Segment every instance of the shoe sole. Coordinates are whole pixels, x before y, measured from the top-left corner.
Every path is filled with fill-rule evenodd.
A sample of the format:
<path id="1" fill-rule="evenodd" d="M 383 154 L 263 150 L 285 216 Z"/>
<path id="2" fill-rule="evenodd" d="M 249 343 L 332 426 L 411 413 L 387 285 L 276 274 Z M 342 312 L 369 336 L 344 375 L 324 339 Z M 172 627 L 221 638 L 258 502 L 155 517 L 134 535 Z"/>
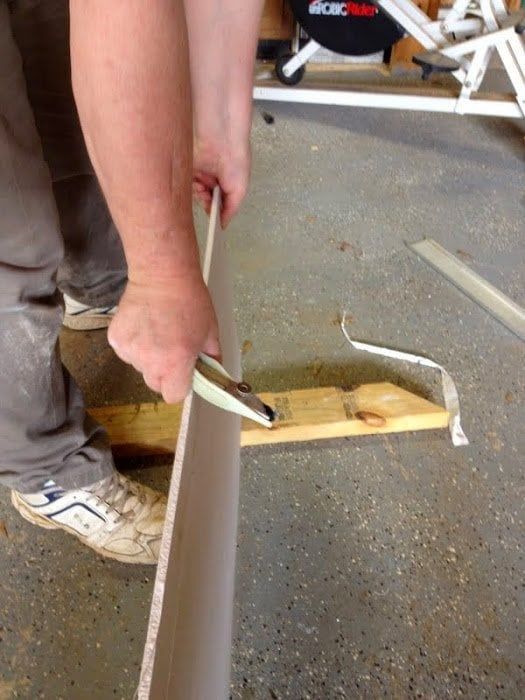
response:
<path id="1" fill-rule="evenodd" d="M 92 544 L 75 530 L 63 524 L 57 524 L 44 517 L 37 514 L 21 499 L 17 492 L 13 490 L 11 493 L 11 501 L 13 506 L 25 520 L 44 529 L 55 530 L 62 530 L 76 537 L 82 543 L 94 551 L 102 557 L 128 564 L 155 565 L 158 562 L 143 561 L 109 552 Z"/>
<path id="2" fill-rule="evenodd" d="M 69 329 L 78 331 L 82 331 L 106 329 L 110 324 L 113 316 L 103 315 L 73 315 L 65 314 L 63 321 L 63 325 Z"/>

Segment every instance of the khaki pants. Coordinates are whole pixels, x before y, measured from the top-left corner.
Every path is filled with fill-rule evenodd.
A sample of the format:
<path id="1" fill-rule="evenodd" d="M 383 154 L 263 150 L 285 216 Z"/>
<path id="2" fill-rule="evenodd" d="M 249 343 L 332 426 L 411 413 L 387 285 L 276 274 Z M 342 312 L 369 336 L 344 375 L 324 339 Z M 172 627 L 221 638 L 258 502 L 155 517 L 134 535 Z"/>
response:
<path id="1" fill-rule="evenodd" d="M 89 162 L 76 113 L 70 83 L 67 0 L 0 0 L 0 483 L 24 492 L 38 491 L 49 478 L 66 488 L 90 484 L 108 475 L 114 467 L 105 432 L 87 417 L 79 388 L 60 362 L 58 340 L 63 314 L 61 291 L 84 303 L 100 306 L 117 304 L 126 281 L 126 267 L 122 247 Z"/>

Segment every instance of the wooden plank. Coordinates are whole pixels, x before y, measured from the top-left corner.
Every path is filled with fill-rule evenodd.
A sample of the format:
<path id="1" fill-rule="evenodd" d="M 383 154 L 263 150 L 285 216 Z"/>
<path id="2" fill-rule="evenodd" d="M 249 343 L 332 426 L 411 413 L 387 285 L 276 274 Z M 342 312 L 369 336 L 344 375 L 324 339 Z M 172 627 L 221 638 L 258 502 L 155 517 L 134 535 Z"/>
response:
<path id="1" fill-rule="evenodd" d="M 344 93 L 350 90 L 355 93 L 376 94 L 385 94 L 397 96 L 434 97 L 447 98 L 456 100 L 459 95 L 459 89 L 455 87 L 426 83 L 414 77 L 410 83 L 402 86 L 392 85 L 387 81 L 379 83 L 357 83 L 353 84 L 348 81 L 331 81 L 329 85 L 320 77 L 316 75 L 309 79 L 303 89 L 299 87 L 294 87 L 294 91 L 325 91 L 336 94 Z M 478 102 L 483 100 L 513 104 L 516 102 L 515 94 L 489 91 L 474 94 L 470 99 Z M 274 77 L 261 76 L 256 78 L 254 86 L 255 90 L 267 88 L 286 88 Z M 254 99 L 259 99 L 256 93 Z M 332 104 L 327 102 L 322 104 Z"/>
<path id="2" fill-rule="evenodd" d="M 421 68 L 412 62 L 412 58 L 415 54 L 425 50 L 420 43 L 411 36 L 407 36 L 396 43 L 392 48 L 390 63 L 390 68 L 400 68 L 404 70 L 416 71 L 421 71 Z M 439 7 L 439 2 L 435 0 L 413 0 L 415 4 L 433 20 L 437 19 Z"/>
<path id="3" fill-rule="evenodd" d="M 390 68 L 383 63 L 375 62 L 355 62 L 323 63 L 308 62 L 306 69 L 309 74 L 326 73 L 357 73 L 374 72 L 379 73 L 385 77 L 389 77 L 391 74 Z"/>
<path id="4" fill-rule="evenodd" d="M 281 40 L 292 39 L 294 32 L 294 19 L 289 4 L 284 0 L 265 0 L 260 25 L 259 38 L 265 40 Z"/>
<path id="5" fill-rule="evenodd" d="M 89 413 L 102 425 L 107 429 L 112 445 L 113 451 L 120 456 L 149 455 L 174 453 L 182 414 L 182 405 L 169 405 L 162 403 L 142 403 L 131 405 L 120 405 L 89 409 Z"/>
<path id="6" fill-rule="evenodd" d="M 238 416 L 222 411 L 195 395 L 190 395 L 184 405 L 170 488 L 165 526 L 157 570 L 138 692 L 138 700 L 221 700 L 229 697 L 230 657 L 232 627 L 240 455 L 240 420 Z M 234 375 L 239 376 L 240 356 L 234 322 L 231 282 L 222 235 L 214 236 L 218 200 L 217 191 L 211 219 L 204 270 L 219 322 L 224 365 Z M 168 422 L 177 418 L 177 413 L 163 414 L 160 409 L 156 415 Z"/>
<path id="7" fill-rule="evenodd" d="M 522 0 L 505 0 L 505 3 L 509 12 L 514 12 L 519 10 L 523 5 Z M 439 0 L 438 5 L 439 8 L 451 8 L 453 5 L 455 0 Z"/>
<path id="8" fill-rule="evenodd" d="M 390 383 L 365 384 L 352 391 L 344 391 L 339 388 L 316 388 L 273 394 L 260 394 L 263 401 L 276 408 L 280 416 L 279 424 L 271 431 L 249 421 L 243 421 L 241 444 L 245 446 L 310 440 L 430 429 L 447 427 L 449 415 L 445 409 Z M 371 425 L 358 416 L 371 413 L 381 425 Z"/>
<path id="9" fill-rule="evenodd" d="M 340 388 L 326 387 L 260 394 L 263 401 L 276 408 L 280 417 L 275 429 L 268 430 L 247 419 L 242 421 L 241 446 L 248 446 L 341 437 L 444 428 L 448 425 L 448 413 L 445 409 L 390 383 L 365 384 L 351 391 L 344 391 Z M 179 406 L 171 406 L 161 403 L 149 403 L 137 405 L 118 406 L 93 409 L 89 412 L 107 429 L 115 452 L 119 454 L 154 454 L 172 452 L 175 446 L 181 410 Z M 371 413 L 384 420 L 384 424 L 380 426 L 369 425 L 357 415 L 362 412 Z"/>

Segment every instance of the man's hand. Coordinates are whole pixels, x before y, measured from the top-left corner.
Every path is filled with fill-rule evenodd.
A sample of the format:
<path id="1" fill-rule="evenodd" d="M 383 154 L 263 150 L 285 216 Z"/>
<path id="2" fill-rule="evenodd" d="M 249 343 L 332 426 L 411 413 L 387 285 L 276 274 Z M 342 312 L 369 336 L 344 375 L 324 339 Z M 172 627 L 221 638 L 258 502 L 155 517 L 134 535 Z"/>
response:
<path id="1" fill-rule="evenodd" d="M 162 393 L 168 403 L 182 399 L 188 389 L 198 352 L 217 355 L 219 351 L 217 326 L 212 304 L 200 273 L 198 249 L 193 227 L 192 190 L 208 209 L 212 187 L 219 183 L 224 197 L 222 224 L 226 226 L 246 193 L 250 165 L 249 144 L 252 104 L 253 68 L 262 0 L 217 0 L 217 4 L 202 0 L 129 0 L 120 3 L 101 0 L 70 0 L 72 83 L 87 147 L 113 219 L 123 241 L 130 279 L 107 336 L 119 356 L 140 370 L 149 386 Z M 195 154 L 191 152 L 193 133 L 197 136 Z"/>
<path id="2" fill-rule="evenodd" d="M 263 0 L 213 0 L 184 0 L 189 40 L 194 132 L 193 195 L 209 211 L 213 187 L 219 184 L 223 195 L 221 222 L 224 229 L 238 210 L 247 190 L 250 167 L 250 138 L 252 111 L 253 72 Z"/>
<path id="3" fill-rule="evenodd" d="M 130 280 L 108 332 L 109 343 L 122 360 L 132 365 L 142 374 L 147 385 L 161 394 L 167 403 L 176 403 L 185 397 L 190 387 L 197 354 L 201 352 L 218 357 L 220 352 L 217 323 L 209 293 L 199 273 L 190 273 L 189 276 L 163 283 L 138 283 Z"/>
<path id="4" fill-rule="evenodd" d="M 199 253 L 193 225 L 192 196 L 192 102 L 187 35 L 183 0 L 127 0 L 121 3 L 102 0 L 70 0 L 72 82 L 88 150 L 115 224 L 121 236 L 127 260 L 129 282 L 109 331 L 109 340 L 119 356 L 137 368 L 151 388 L 162 393 L 166 401 L 174 402 L 183 398 L 188 390 L 197 354 L 202 351 L 215 356 L 219 351 L 216 321 L 211 302 L 200 272 Z"/>
<path id="5" fill-rule="evenodd" d="M 194 149 L 193 176 L 193 194 L 209 215 L 214 187 L 219 184 L 222 194 L 221 225 L 223 229 L 227 227 L 233 217 L 237 212 L 247 192 L 249 180 L 251 158 L 249 142 L 247 138 L 236 139 L 236 143 L 229 143 L 224 136 L 214 144 L 196 139 Z"/>

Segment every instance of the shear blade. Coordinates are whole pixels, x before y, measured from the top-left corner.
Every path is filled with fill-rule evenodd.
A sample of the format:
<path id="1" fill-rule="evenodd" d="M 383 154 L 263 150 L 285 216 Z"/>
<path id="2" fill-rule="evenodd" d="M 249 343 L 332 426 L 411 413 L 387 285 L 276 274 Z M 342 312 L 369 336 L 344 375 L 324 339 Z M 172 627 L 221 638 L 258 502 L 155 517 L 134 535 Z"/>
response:
<path id="1" fill-rule="evenodd" d="M 220 408 L 246 417 L 266 427 L 271 428 L 275 415 L 272 409 L 264 404 L 255 394 L 238 391 L 238 383 L 234 381 L 219 362 L 201 353 L 197 362 L 193 377 L 193 388 L 196 393 L 209 402 Z"/>

